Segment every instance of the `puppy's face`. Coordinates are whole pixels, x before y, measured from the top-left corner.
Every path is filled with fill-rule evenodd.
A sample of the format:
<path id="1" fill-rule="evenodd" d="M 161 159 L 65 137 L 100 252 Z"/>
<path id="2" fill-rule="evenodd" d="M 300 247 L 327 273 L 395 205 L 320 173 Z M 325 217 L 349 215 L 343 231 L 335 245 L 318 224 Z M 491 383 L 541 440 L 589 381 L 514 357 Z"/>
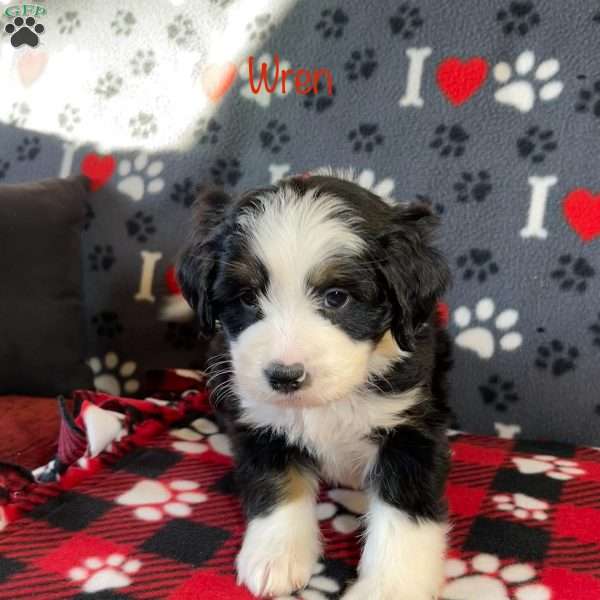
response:
<path id="1" fill-rule="evenodd" d="M 250 193 L 226 206 L 214 206 L 200 218 L 206 220 L 196 239 L 184 253 L 179 273 L 184 294 L 199 311 L 201 326 L 210 332 L 218 319 L 230 344 L 234 387 L 244 404 L 270 403 L 277 405 L 311 406 L 334 402 L 368 381 L 369 376 L 382 374 L 390 362 L 413 349 L 417 318 L 424 322 L 429 316 L 445 277 L 444 269 L 431 287 L 419 282 L 439 269 L 435 253 L 430 254 L 421 221 L 432 218 L 428 211 L 406 209 L 399 223 L 400 211 L 352 183 L 329 177 L 313 177 Z M 228 202 L 220 195 L 218 203 Z"/>

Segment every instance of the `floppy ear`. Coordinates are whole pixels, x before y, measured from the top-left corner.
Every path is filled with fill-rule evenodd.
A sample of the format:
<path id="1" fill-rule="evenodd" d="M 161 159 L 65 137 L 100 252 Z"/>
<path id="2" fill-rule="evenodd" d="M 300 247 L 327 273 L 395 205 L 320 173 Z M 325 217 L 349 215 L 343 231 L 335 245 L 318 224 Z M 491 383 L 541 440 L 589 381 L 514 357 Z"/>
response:
<path id="1" fill-rule="evenodd" d="M 385 258 L 380 269 L 386 282 L 392 307 L 391 332 L 401 349 L 414 352 L 417 334 L 428 322 L 440 298 L 450 282 L 450 274 L 448 266 L 442 255 L 432 244 L 433 233 L 439 222 L 426 204 L 413 204 L 393 206 L 392 220 L 379 240 L 382 245 Z"/>
<path id="2" fill-rule="evenodd" d="M 212 298 L 212 289 L 217 271 L 217 267 L 221 249 L 225 216 L 232 202 L 231 197 L 220 190 L 211 190 L 199 196 L 194 205 L 194 225 L 190 240 L 181 252 L 177 265 L 177 277 L 183 296 L 198 316 L 200 333 L 206 337 L 210 337 L 215 333 L 216 323 Z"/>

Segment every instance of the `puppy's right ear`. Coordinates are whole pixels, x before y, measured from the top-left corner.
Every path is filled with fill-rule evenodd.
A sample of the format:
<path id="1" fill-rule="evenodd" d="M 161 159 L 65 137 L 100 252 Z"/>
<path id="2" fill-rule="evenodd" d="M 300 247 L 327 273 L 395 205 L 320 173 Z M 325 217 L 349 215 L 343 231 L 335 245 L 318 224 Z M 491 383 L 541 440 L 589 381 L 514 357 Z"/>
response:
<path id="1" fill-rule="evenodd" d="M 204 337 L 210 337 L 215 333 L 216 325 L 216 319 L 213 300 L 213 287 L 217 271 L 217 267 L 221 251 L 225 216 L 232 203 L 231 197 L 221 190 L 211 190 L 199 196 L 194 205 L 194 223 L 190 241 L 181 252 L 177 265 L 177 278 L 182 291 L 182 295 L 197 314 L 200 332 Z"/>

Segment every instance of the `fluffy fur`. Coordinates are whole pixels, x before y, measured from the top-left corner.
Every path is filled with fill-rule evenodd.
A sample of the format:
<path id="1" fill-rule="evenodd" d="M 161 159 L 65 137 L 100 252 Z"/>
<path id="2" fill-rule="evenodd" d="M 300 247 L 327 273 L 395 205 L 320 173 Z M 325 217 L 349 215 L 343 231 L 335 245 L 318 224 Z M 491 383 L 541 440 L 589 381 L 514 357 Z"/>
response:
<path id="1" fill-rule="evenodd" d="M 448 466 L 444 391 L 445 339 L 436 326 L 435 307 L 448 282 L 447 264 L 430 242 L 436 221 L 425 205 L 396 204 L 331 173 L 289 179 L 275 186 L 251 191 L 234 200 L 220 192 L 209 193 L 198 200 L 198 216 L 191 241 L 183 251 L 177 272 L 184 295 L 197 314 L 202 334 L 215 340 L 210 366 L 214 405 L 232 435 L 239 488 L 249 524 L 237 562 L 239 580 L 256 595 L 286 595 L 306 584 L 321 550 L 315 507 L 316 483 L 318 476 L 336 484 L 369 489 L 371 500 L 367 520 L 367 535 L 357 583 L 345 595 L 346 600 L 432 600 L 441 581 L 446 528 L 443 490 Z"/>

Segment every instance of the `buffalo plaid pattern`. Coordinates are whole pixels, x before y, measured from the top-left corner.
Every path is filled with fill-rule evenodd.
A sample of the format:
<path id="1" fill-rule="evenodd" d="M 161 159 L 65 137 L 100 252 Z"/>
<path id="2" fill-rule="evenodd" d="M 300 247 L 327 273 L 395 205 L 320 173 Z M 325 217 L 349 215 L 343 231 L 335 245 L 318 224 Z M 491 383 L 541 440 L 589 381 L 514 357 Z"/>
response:
<path id="1" fill-rule="evenodd" d="M 28 493 L 28 509 L 0 534 L 0 599 L 15 600 L 45 599 L 168 600 L 250 600 L 250 593 L 235 584 L 234 561 L 244 529 L 227 441 L 207 408 L 190 412 L 183 420 L 153 437 L 124 441 L 101 457 L 102 465 L 76 477 L 67 473 L 60 484 L 33 487 Z M 600 450 L 565 445 L 452 434 L 453 466 L 447 487 L 452 525 L 446 583 L 441 596 L 445 600 L 600 600 Z M 326 551 L 308 588 L 296 597 L 323 600 L 338 599 L 353 576 L 359 556 L 358 529 L 365 505 L 358 492 L 322 489 L 319 510 Z"/>

